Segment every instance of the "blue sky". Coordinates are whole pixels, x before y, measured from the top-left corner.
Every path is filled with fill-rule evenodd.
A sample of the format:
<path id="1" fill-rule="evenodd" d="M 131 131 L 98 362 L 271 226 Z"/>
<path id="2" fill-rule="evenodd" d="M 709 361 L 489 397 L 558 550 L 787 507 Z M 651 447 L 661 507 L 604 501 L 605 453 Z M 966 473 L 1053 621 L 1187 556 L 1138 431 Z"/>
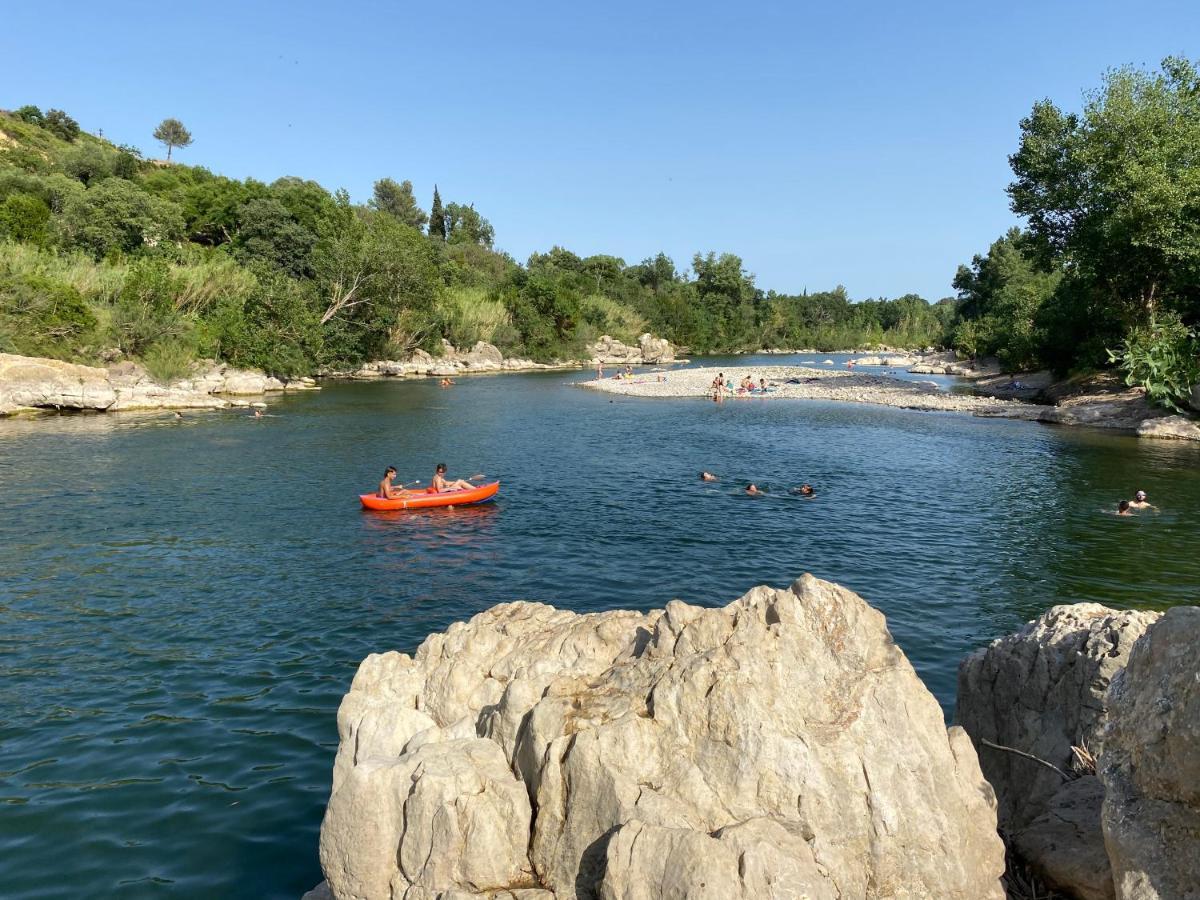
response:
<path id="1" fill-rule="evenodd" d="M 365 201 L 376 177 L 410 178 L 425 209 L 436 181 L 445 201 L 472 202 L 495 226 L 498 246 L 521 260 L 556 243 L 583 255 L 606 252 L 635 262 L 662 249 L 684 267 L 697 250 L 740 254 L 760 286 L 790 293 L 844 284 L 855 299 L 918 292 L 932 300 L 949 294 L 954 269 L 1014 223 L 1004 192 L 1021 116 L 1042 96 L 1073 108 L 1108 68 L 1127 63 L 1155 66 L 1165 54 L 1200 55 L 1200 13 L 1194 3 L 1054 0 L 1000 4 L 924 2 L 763 3 L 470 3 L 296 2 L 79 4 L 51 2 L 15 4 L 4 12 L 0 104 L 65 108 L 84 127 L 158 155 L 150 131 L 166 115 L 183 119 L 196 139 L 178 158 L 235 177 L 306 176 Z"/>

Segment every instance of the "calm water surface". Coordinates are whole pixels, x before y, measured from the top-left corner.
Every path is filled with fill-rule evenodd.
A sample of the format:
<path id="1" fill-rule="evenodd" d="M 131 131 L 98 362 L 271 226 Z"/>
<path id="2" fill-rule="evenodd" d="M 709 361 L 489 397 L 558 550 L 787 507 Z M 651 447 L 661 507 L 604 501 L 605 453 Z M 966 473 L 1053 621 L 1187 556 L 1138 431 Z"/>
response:
<path id="1" fill-rule="evenodd" d="M 80 416 L 0 423 L 0 893 L 17 899 L 80 896 L 294 898 L 320 880 L 316 844 L 336 743 L 335 710 L 359 660 L 372 650 L 413 649 L 425 635 L 502 600 L 540 599 L 578 610 L 660 606 L 673 597 L 709 605 L 726 603 L 757 583 L 783 585 L 805 571 L 849 585 L 887 614 L 893 634 L 945 708 L 953 704 L 955 666 L 961 655 L 1056 603 L 1095 600 L 1122 607 L 1195 602 L 1200 576 L 1200 448 L 1022 423 L 814 402 L 613 399 L 567 386 L 578 374 L 466 378 L 449 391 L 428 382 L 340 384 L 275 403 L 263 421 L 236 412 L 194 413 L 177 425 L 162 415 Z M 440 459 L 460 478 L 479 472 L 504 480 L 500 502 L 487 507 L 408 514 L 363 514 L 354 495 L 374 485 L 389 462 L 408 478 L 428 478 Z M 1157 515 L 1118 520 L 1108 510 L 1140 486 L 1164 509 Z M 803 480 L 818 486 L 813 502 L 778 495 Z M 746 478 L 777 495 L 754 500 L 737 493 Z M 719 486 L 698 483 L 701 468 L 722 474 Z"/>

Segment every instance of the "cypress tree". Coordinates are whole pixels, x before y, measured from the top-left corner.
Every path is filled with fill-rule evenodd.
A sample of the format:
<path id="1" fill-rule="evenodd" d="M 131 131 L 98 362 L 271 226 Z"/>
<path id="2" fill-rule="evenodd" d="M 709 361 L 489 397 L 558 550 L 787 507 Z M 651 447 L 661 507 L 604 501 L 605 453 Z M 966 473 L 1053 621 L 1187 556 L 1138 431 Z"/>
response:
<path id="1" fill-rule="evenodd" d="M 435 237 L 445 241 L 447 237 L 445 213 L 437 186 L 435 186 L 429 219 L 428 233 L 431 237 Z"/>

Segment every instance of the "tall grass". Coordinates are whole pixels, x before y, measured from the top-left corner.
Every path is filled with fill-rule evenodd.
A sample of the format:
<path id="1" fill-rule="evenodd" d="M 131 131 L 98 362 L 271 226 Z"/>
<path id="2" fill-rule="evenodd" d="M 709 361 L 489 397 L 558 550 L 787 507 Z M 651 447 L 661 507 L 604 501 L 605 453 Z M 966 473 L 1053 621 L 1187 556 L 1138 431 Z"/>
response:
<path id="1" fill-rule="evenodd" d="M 73 287 L 89 303 L 111 304 L 119 294 L 129 267 L 124 263 L 96 262 L 90 255 L 76 251 L 57 251 L 40 249 L 32 245 L 7 242 L 0 242 L 0 275 L 14 276 L 24 280 L 30 277 L 41 277 Z"/>
<path id="2" fill-rule="evenodd" d="M 461 286 L 445 289 L 440 302 L 440 310 L 450 342 L 459 347 L 469 347 L 479 340 L 495 343 L 498 334 L 511 324 L 510 315 L 503 302 L 490 296 L 490 292 L 486 288 Z"/>
<path id="3" fill-rule="evenodd" d="M 646 319 L 636 311 L 623 303 L 603 295 L 592 295 L 583 299 L 580 303 L 582 318 L 600 332 L 626 342 L 635 342 L 640 335 L 650 330 Z"/>

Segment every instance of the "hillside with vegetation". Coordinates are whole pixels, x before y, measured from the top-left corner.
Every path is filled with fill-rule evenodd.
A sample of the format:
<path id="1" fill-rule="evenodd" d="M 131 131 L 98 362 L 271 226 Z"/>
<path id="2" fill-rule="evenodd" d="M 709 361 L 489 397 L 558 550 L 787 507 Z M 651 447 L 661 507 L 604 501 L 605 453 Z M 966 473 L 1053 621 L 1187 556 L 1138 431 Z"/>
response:
<path id="1" fill-rule="evenodd" d="M 459 347 L 485 339 L 504 351 L 543 360 L 581 356 L 585 345 L 606 333 L 628 341 L 649 330 L 698 353 L 784 346 L 836 349 L 867 344 L 922 345 L 939 342 L 947 332 L 953 305 L 931 306 L 917 296 L 853 303 L 842 288 L 794 297 L 761 291 L 734 254 L 697 254 L 685 274 L 663 253 L 633 265 L 610 255 L 582 257 L 558 246 L 519 263 L 495 247 L 494 228 L 470 203 L 444 202 L 435 188 L 429 213 L 418 205 L 410 183 L 381 178 L 368 204 L 354 204 L 346 193 L 294 176 L 267 183 L 226 178 L 201 167 L 147 159 L 140 151 L 82 132 L 68 114 L 25 107 L 0 116 L 0 351 L 90 361 L 121 355 L 142 360 L 155 375 L 168 380 L 204 356 L 286 375 L 347 368 L 368 359 L 399 358 L 419 348 L 438 353 L 443 337 Z M 165 120 L 153 134 L 170 150 L 190 145 L 192 137 L 177 120 Z"/>
<path id="2" fill-rule="evenodd" d="M 611 255 L 580 256 L 557 245 L 520 263 L 496 248 L 494 228 L 470 202 L 444 202 L 435 187 L 428 213 L 418 204 L 410 182 L 381 177 L 366 205 L 298 176 L 266 182 L 225 178 L 202 167 L 147 159 L 140 151 L 83 132 L 67 113 L 28 106 L 0 115 L 0 351 L 87 361 L 136 357 L 162 380 L 184 373 L 197 358 L 214 358 L 283 375 L 342 370 L 371 359 L 401 358 L 418 348 L 437 354 L 443 338 L 460 347 L 485 339 L 505 352 L 542 360 L 576 358 L 602 333 L 628 341 L 648 330 L 698 354 L 802 346 L 826 351 L 872 345 L 953 347 L 968 356 L 997 356 L 1010 371 L 1048 367 L 1060 373 L 1118 365 L 1163 405 L 1179 405 L 1200 376 L 1196 327 L 1200 317 L 1200 76 L 1192 62 L 1169 57 L 1159 70 L 1114 69 L 1076 114 L 1042 100 L 1022 122 L 1009 193 L 1013 210 L 1029 224 L 1008 232 L 956 273 L 956 296 L 931 304 L 917 295 L 853 302 L 843 288 L 792 296 L 761 289 L 734 253 L 697 253 L 686 272 L 662 252 L 632 264 Z M 184 123 L 168 118 L 151 132 L 170 154 L 194 143 Z"/>

